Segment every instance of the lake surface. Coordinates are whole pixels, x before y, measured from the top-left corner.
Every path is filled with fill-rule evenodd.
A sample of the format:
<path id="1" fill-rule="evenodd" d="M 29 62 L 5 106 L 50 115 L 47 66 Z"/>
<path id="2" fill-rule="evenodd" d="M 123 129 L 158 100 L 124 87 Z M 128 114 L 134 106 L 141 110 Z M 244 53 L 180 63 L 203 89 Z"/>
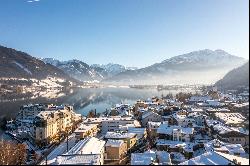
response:
<path id="1" fill-rule="evenodd" d="M 175 94 L 179 92 L 194 92 L 194 90 L 187 89 L 171 90 L 163 90 L 159 91 L 156 89 L 146 89 L 124 88 L 79 88 L 75 89 L 71 89 L 67 91 L 63 92 L 41 92 L 37 94 L 25 96 L 21 98 L 9 98 L 6 100 L 0 100 L 0 118 L 6 117 L 10 118 L 14 118 L 19 111 L 20 106 L 27 104 L 44 103 L 53 103 L 59 105 L 64 104 L 68 104 L 72 105 L 77 113 L 81 113 L 83 115 L 87 115 L 90 110 L 96 109 L 97 113 L 102 112 L 112 107 L 116 104 L 123 103 L 133 104 L 139 99 L 146 99 L 155 96 L 159 97 L 164 96 L 170 93 Z"/>

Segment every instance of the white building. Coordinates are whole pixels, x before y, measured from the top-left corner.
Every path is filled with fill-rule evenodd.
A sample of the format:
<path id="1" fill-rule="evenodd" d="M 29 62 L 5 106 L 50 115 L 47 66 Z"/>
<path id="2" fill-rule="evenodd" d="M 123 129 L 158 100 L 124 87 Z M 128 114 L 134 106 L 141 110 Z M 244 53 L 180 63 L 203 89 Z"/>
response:
<path id="1" fill-rule="evenodd" d="M 190 128 L 186 127 L 185 128 L 180 126 L 168 126 L 168 124 L 161 124 L 157 130 L 158 135 L 159 133 L 159 138 L 162 139 L 167 139 L 171 140 L 178 141 L 190 142 L 194 132 L 194 128 Z"/>
<path id="2" fill-rule="evenodd" d="M 140 125 L 138 121 L 131 118 L 121 118 L 117 117 L 119 118 L 110 118 L 107 120 L 102 121 L 101 125 L 102 131 L 100 132 L 105 133 L 106 133 L 110 131 L 119 131 L 121 127 L 122 126 L 126 126 L 130 125 L 128 126 L 140 127 Z"/>
<path id="3" fill-rule="evenodd" d="M 101 129 L 101 133 L 105 134 L 106 133 L 110 131 L 119 131 L 123 127 L 127 128 L 127 126 L 140 127 L 140 123 L 136 120 L 131 117 L 130 117 L 112 116 L 111 117 L 107 117 L 93 118 L 89 118 L 84 121 L 85 124 L 94 124 L 92 123 L 98 124 Z"/>

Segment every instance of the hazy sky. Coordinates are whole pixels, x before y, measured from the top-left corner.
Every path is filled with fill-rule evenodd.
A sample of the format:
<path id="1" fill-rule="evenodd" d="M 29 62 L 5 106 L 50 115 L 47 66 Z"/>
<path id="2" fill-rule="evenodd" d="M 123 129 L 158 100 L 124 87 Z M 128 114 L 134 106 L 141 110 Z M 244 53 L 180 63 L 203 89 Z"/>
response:
<path id="1" fill-rule="evenodd" d="M 77 59 L 82 60 L 90 64 L 97 63 L 105 64 L 110 62 L 122 64 L 126 66 L 132 66 L 143 67 L 158 62 L 160 62 L 170 57 L 200 49 L 223 49 L 232 54 L 243 57 L 248 59 L 249 49 L 249 4 L 248 0 L 39 0 L 0 0 L 0 44 L 9 47 L 24 51 L 36 57 L 50 57 L 62 60 Z"/>

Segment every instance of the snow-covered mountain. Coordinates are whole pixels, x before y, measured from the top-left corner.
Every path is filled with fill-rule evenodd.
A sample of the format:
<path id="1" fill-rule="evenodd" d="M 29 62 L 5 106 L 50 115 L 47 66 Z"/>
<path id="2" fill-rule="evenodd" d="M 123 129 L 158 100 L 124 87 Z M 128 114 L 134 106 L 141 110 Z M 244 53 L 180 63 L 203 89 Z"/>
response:
<path id="1" fill-rule="evenodd" d="M 211 63 L 214 65 L 220 65 L 223 63 L 227 64 L 234 61 L 236 57 L 224 51 L 225 50 L 218 49 L 214 51 L 208 49 L 204 49 L 204 50 L 195 51 L 185 54 L 173 57 L 169 59 L 163 61 L 162 63 L 179 64 L 192 63 L 203 64 L 207 64 Z"/>
<path id="2" fill-rule="evenodd" d="M 130 71 L 125 71 L 118 74 L 108 79 L 104 80 L 105 82 L 127 84 L 192 84 L 199 83 L 210 84 L 215 82 L 223 77 L 226 73 L 234 68 L 240 66 L 247 61 L 243 58 L 238 57 L 228 53 L 223 50 L 214 50 L 205 49 L 203 50 L 195 51 L 185 54 L 177 56 L 167 59 L 163 61 L 141 69 Z"/>
<path id="3" fill-rule="evenodd" d="M 45 79 L 49 77 L 56 78 L 60 78 L 67 80 L 76 81 L 76 79 L 82 81 L 92 81 L 96 80 L 108 83 L 129 84 L 193 84 L 198 83 L 213 84 L 224 76 L 227 72 L 244 64 L 247 60 L 230 54 L 222 50 L 217 50 L 213 51 L 208 49 L 196 51 L 170 58 L 163 61 L 141 69 L 130 68 L 117 64 L 110 63 L 105 65 L 101 65 L 95 64 L 91 66 L 79 60 L 61 61 L 51 58 L 37 59 L 23 52 L 0 46 L 0 77 L 6 78 L 10 77 L 17 78 L 25 78 Z"/>
<path id="4" fill-rule="evenodd" d="M 53 65 L 64 71 L 64 72 L 68 74 L 72 77 L 81 81 L 93 81 L 95 80 L 100 81 L 104 79 L 108 78 L 125 71 L 133 69 L 133 68 L 130 69 L 118 64 L 114 64 L 110 63 L 105 65 L 101 65 L 97 64 L 91 65 L 91 66 L 79 60 L 60 61 L 52 58 L 43 58 L 42 60 L 46 63 Z"/>
<path id="5" fill-rule="evenodd" d="M 105 70 L 108 74 L 109 77 L 113 76 L 125 71 L 130 70 L 135 70 L 138 68 L 134 67 L 126 67 L 122 65 L 118 64 L 109 63 L 107 64 L 94 64 L 90 66 L 95 67 L 99 67 L 105 69 Z"/>
<path id="6" fill-rule="evenodd" d="M 42 61 L 34 57 L 33 57 L 26 53 L 2 46 L 0 46 L 0 78 L 6 78 L 27 79 L 35 79 L 40 80 L 45 79 L 49 77 L 54 78 L 63 79 L 66 81 L 75 81 L 77 80 L 73 79 L 61 70 L 54 66 L 49 64 L 46 64 Z"/>
<path id="7" fill-rule="evenodd" d="M 126 68 L 124 66 L 117 64 L 109 63 L 105 65 L 101 64 L 103 65 L 98 64 L 94 64 L 91 66 L 95 67 L 99 67 L 105 69 L 109 74 L 109 76 L 111 76 L 115 75 L 124 71 L 126 71 Z"/>
<path id="8" fill-rule="evenodd" d="M 106 78 L 106 73 L 101 69 L 94 68 L 83 62 L 75 59 L 67 61 L 60 61 L 55 59 L 49 58 L 44 58 L 42 59 L 45 63 L 53 65 L 62 70 L 66 73 L 72 77 L 81 81 L 85 81 L 102 80 L 105 76 Z"/>

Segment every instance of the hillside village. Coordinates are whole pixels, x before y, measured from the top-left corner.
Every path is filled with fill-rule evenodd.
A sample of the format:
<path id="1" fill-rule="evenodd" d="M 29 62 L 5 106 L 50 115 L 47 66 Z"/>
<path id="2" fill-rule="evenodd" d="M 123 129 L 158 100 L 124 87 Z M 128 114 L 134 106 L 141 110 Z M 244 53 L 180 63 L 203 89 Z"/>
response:
<path id="1" fill-rule="evenodd" d="M 219 91 L 214 87 L 202 95 L 194 95 L 187 97 L 179 97 L 179 98 L 167 96 L 161 98 L 155 97 L 138 101 L 133 105 L 123 103 L 117 104 L 112 108 L 99 116 L 92 112 L 86 117 L 75 113 L 72 106 L 56 106 L 52 104 L 32 104 L 22 106 L 15 120 L 8 121 L 6 133 L 18 142 L 24 144 L 27 150 L 27 159 L 26 164 L 59 165 L 77 164 L 92 165 L 101 165 L 105 164 L 114 165 L 196 165 L 204 164 L 209 165 L 219 164 L 221 165 L 236 164 L 240 165 L 248 164 L 249 160 L 249 94 L 247 89 L 242 93 L 237 93 L 229 91 L 225 93 Z"/>

